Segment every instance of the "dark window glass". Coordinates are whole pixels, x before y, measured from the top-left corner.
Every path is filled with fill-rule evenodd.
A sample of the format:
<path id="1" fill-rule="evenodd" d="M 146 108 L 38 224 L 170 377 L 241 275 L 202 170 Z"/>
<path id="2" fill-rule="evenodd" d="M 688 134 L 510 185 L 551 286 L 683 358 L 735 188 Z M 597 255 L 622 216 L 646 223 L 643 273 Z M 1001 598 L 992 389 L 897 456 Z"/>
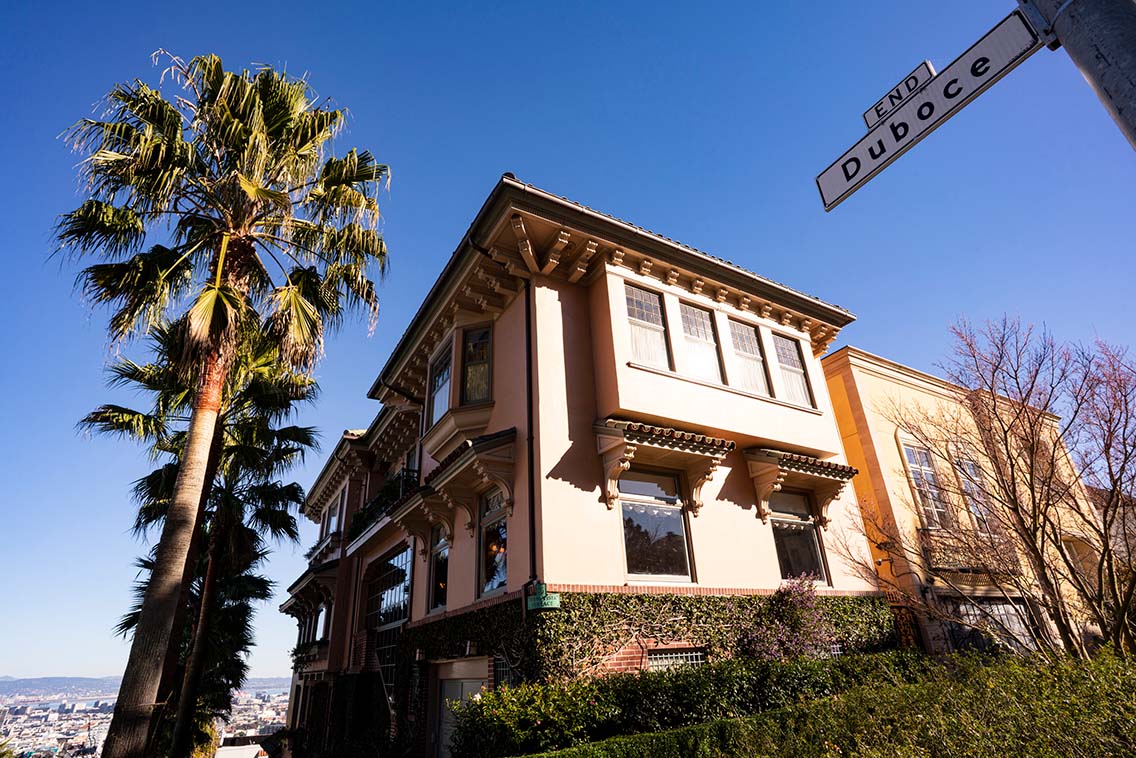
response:
<path id="1" fill-rule="evenodd" d="M 431 609 L 445 606 L 447 595 L 449 542 L 444 533 L 439 527 L 435 527 L 432 533 L 430 573 L 431 579 L 429 600 Z"/>
<path id="2" fill-rule="evenodd" d="M 674 476 L 665 474 L 656 474 L 648 472 L 631 470 L 625 473 L 619 478 L 619 491 L 624 494 L 640 497 L 665 500 L 673 503 L 677 498 L 677 484 Z"/>
<path id="3" fill-rule="evenodd" d="M 406 620 L 409 610 L 411 549 L 408 545 L 382 559 L 378 566 L 370 569 L 372 577 L 367 586 L 367 600 L 365 622 L 367 628 L 374 629 Z"/>
<path id="4" fill-rule="evenodd" d="M 685 531 L 684 516 L 680 507 L 625 500 L 622 504 L 628 574 L 690 577 Z"/>
<path id="5" fill-rule="evenodd" d="M 811 576 L 822 581 L 826 578 L 820 548 L 819 537 L 810 501 L 807 496 L 801 494 L 777 492 L 770 497 L 770 507 L 773 513 L 772 523 L 776 548 L 782 577 L 787 579 L 804 576 Z"/>
<path id="6" fill-rule="evenodd" d="M 480 564 L 481 594 L 486 594 L 505 587 L 507 582 L 507 534 L 506 513 L 503 496 L 498 490 L 483 498 L 480 535 Z"/>
<path id="7" fill-rule="evenodd" d="M 490 401 L 490 331 L 488 327 L 465 330 L 463 338 L 461 403 L 468 404 Z"/>

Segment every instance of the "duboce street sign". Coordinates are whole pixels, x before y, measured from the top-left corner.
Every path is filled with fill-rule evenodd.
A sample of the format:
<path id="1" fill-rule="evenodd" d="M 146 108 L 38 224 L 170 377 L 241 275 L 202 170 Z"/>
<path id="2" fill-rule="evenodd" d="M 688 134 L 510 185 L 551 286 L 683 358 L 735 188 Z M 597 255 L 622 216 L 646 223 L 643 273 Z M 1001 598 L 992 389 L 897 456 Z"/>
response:
<path id="1" fill-rule="evenodd" d="M 826 212 L 831 210 L 925 137 L 999 80 L 1043 45 L 1043 41 L 1019 9 L 1015 10 L 964 53 L 913 93 L 899 93 L 905 96 L 900 104 L 881 118 L 862 139 L 821 173 L 816 180 Z"/>

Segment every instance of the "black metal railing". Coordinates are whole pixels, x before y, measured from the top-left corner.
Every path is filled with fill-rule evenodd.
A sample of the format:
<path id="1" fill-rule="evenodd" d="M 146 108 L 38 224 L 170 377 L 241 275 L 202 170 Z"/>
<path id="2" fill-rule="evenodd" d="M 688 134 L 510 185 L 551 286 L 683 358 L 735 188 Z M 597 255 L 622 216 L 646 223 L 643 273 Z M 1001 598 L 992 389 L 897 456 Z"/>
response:
<path id="1" fill-rule="evenodd" d="M 419 489 L 417 470 L 405 468 L 387 479 L 376 494 L 353 518 L 347 532 L 348 541 L 353 540 L 364 532 L 369 526 L 388 514 L 394 508 Z"/>

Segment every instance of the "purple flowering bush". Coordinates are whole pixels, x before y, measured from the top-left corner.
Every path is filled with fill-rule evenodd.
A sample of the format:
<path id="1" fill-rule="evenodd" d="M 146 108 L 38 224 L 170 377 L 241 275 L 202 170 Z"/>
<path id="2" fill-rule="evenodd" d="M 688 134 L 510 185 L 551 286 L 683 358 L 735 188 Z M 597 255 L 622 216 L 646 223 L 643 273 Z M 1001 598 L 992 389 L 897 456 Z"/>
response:
<path id="1" fill-rule="evenodd" d="M 771 597 L 754 625 L 740 636 L 738 644 L 740 655 L 762 661 L 785 661 L 800 657 L 813 658 L 830 657 L 837 639 L 835 626 L 822 608 L 812 578 L 800 577 L 786 582 Z"/>

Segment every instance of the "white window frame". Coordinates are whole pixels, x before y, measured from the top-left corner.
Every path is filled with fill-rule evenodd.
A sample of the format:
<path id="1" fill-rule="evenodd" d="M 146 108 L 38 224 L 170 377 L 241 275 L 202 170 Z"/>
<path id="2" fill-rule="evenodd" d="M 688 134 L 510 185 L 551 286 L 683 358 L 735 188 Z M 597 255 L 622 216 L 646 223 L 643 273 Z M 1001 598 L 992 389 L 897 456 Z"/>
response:
<path id="1" fill-rule="evenodd" d="M 799 338 L 776 331 L 772 331 L 771 336 L 774 353 L 773 357 L 776 361 L 781 375 L 781 387 L 787 396 L 778 398 L 785 402 L 803 407 L 816 408 L 816 394 L 813 388 L 808 365 L 802 343 Z M 800 368 L 786 365 L 777 351 L 779 340 L 783 340 L 794 348 L 797 360 L 801 363 Z M 803 385 L 805 400 L 801 402 L 788 396 L 790 392 L 789 388 L 792 377 L 799 377 Z"/>
<path id="2" fill-rule="evenodd" d="M 447 339 L 445 349 L 438 351 L 431 360 L 429 367 L 427 388 L 428 392 L 428 413 L 426 430 L 433 428 L 452 407 L 452 399 L 454 378 L 453 341 Z M 448 367 L 448 374 L 445 384 L 445 408 L 439 415 L 436 411 L 436 399 L 443 396 L 439 391 L 441 387 L 435 388 L 434 384 L 439 368 L 444 361 Z"/>
<path id="3" fill-rule="evenodd" d="M 934 456 L 929 448 L 917 441 L 901 441 L 901 455 L 908 478 L 918 516 L 925 529 L 948 529 L 953 522 L 950 505 L 941 486 L 938 470 L 935 465 Z M 935 524 L 928 519 L 928 505 L 924 497 L 924 491 L 919 485 L 920 477 L 925 481 L 928 471 L 932 478 L 933 488 L 926 489 L 926 494 L 938 507 L 932 509 L 935 515 Z M 928 459 L 927 466 L 918 464 L 919 476 L 916 475 L 916 466 L 908 455 L 908 450 L 926 452 Z"/>
<path id="4" fill-rule="evenodd" d="M 619 526 L 623 547 L 622 551 L 626 580 L 637 584 L 654 582 L 690 584 L 695 582 L 694 558 L 690 532 L 690 523 L 684 501 L 680 496 L 658 498 L 625 493 L 621 490 L 619 494 L 620 506 L 620 515 Z M 678 511 L 683 530 L 683 539 L 687 569 L 687 575 L 653 574 L 631 573 L 627 560 L 626 529 L 623 522 L 623 509 L 625 501 L 633 506 L 652 506 L 662 509 Z M 676 493 L 682 492 L 683 483 L 679 472 L 656 470 L 636 466 L 629 471 L 674 478 Z"/>

